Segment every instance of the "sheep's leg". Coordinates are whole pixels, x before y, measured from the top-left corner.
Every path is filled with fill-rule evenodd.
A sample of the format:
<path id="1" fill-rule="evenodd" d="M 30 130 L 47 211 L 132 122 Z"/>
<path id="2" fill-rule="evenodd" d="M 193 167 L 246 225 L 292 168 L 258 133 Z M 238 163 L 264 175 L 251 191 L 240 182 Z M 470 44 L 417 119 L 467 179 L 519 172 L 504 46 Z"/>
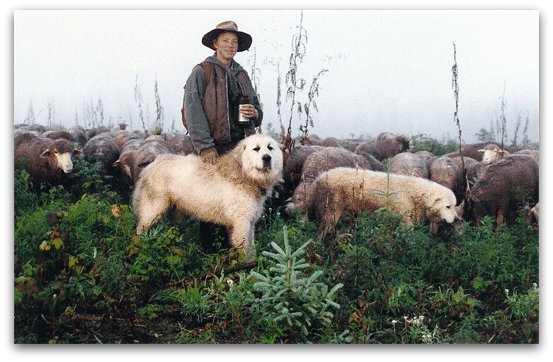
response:
<path id="1" fill-rule="evenodd" d="M 502 225 L 504 221 L 504 210 L 502 209 L 500 209 L 497 214 L 496 222 L 498 227 L 499 226 Z"/>

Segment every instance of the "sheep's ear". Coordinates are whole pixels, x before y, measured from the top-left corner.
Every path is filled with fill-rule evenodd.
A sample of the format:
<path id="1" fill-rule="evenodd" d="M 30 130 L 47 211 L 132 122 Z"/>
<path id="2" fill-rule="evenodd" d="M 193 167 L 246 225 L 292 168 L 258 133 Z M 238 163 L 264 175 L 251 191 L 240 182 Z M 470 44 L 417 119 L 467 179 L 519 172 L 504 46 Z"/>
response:
<path id="1" fill-rule="evenodd" d="M 502 149 L 498 151 L 500 152 L 499 153 L 502 155 L 504 155 L 506 152 L 506 150 Z"/>
<path id="2" fill-rule="evenodd" d="M 78 156 L 76 155 L 81 155 L 83 151 L 80 149 L 76 149 L 73 151 L 73 155 Z"/>
<path id="3" fill-rule="evenodd" d="M 40 157 L 50 157 L 51 152 L 50 149 L 46 149 L 43 153 L 41 153 Z"/>
<path id="4" fill-rule="evenodd" d="M 477 151 L 480 152 L 482 153 L 485 152 L 485 149 L 481 149 Z"/>
<path id="5" fill-rule="evenodd" d="M 119 168 L 121 162 L 119 158 L 118 160 L 115 161 L 112 165 L 113 168 Z"/>

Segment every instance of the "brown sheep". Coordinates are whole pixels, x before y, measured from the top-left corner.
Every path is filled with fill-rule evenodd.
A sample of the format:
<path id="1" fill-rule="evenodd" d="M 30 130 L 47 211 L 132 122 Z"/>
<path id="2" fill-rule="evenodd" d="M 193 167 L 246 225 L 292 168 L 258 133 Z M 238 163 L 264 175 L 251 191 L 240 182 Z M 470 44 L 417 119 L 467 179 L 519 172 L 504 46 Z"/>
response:
<path id="1" fill-rule="evenodd" d="M 63 138 L 68 140 L 76 144 L 76 140 L 74 136 L 69 132 L 65 130 L 51 130 L 43 133 L 42 136 L 46 138 L 49 138 L 54 140 Z"/>
<path id="2" fill-rule="evenodd" d="M 141 135 L 132 132 L 119 130 L 113 137 L 118 146 L 120 150 L 124 150 L 123 149 L 125 145 L 129 140 L 136 139 L 142 139 Z"/>
<path id="3" fill-rule="evenodd" d="M 14 159 L 18 167 L 20 166 L 28 171 L 33 180 L 38 183 L 45 182 L 53 184 L 58 184 L 62 182 L 67 174 L 71 173 L 73 169 L 73 163 L 72 156 L 82 151 L 75 149 L 73 143 L 65 139 L 54 140 L 42 137 L 36 137 L 25 142 L 21 143 L 15 151 Z"/>
<path id="4" fill-rule="evenodd" d="M 532 204 L 539 202 L 539 167 L 537 163 L 530 155 L 512 154 L 484 168 L 470 193 L 464 214 L 466 218 L 478 222 L 485 216 L 493 216 L 499 226 L 504 222 L 512 223 L 516 220 L 517 211 L 527 203 Z"/>
<path id="5" fill-rule="evenodd" d="M 194 153 L 195 151 L 191 138 L 187 135 L 176 135 L 167 141 L 169 146 L 175 154 L 186 155 Z"/>
<path id="6" fill-rule="evenodd" d="M 327 137 L 329 138 L 325 138 L 322 143 L 322 146 L 327 147 L 341 147 L 341 146 L 337 139 L 333 137 Z"/>
<path id="7" fill-rule="evenodd" d="M 394 156 L 399 153 L 404 152 L 409 150 L 410 146 L 410 141 L 408 137 L 402 136 L 397 136 L 390 133 L 385 132 L 380 134 L 377 138 L 376 145 L 376 157 L 381 161 Z"/>
<path id="8" fill-rule="evenodd" d="M 29 131 L 27 131 L 21 128 L 14 130 L 14 151 L 16 151 L 19 146 L 23 143 L 27 142 L 32 139 L 40 136 L 37 132 Z"/>
<path id="9" fill-rule="evenodd" d="M 410 176 L 413 176 L 425 178 L 429 178 L 429 172 L 428 168 L 427 163 L 424 159 L 419 156 L 412 153 L 407 152 L 403 152 L 394 156 L 390 159 L 389 170 L 392 173 Z"/>

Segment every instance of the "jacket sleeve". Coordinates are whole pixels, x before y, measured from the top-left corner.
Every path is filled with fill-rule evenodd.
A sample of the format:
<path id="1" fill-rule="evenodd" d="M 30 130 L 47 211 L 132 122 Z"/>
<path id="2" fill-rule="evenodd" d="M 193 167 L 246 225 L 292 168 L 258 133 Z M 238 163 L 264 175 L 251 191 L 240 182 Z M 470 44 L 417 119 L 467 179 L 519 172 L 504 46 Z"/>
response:
<path id="1" fill-rule="evenodd" d="M 254 94 L 253 97 L 253 104 L 256 109 L 258 112 L 258 117 L 254 119 L 253 120 L 254 127 L 260 127 L 263 117 L 263 111 L 257 95 Z"/>
<path id="2" fill-rule="evenodd" d="M 252 103 L 258 112 L 258 117 L 252 120 L 253 121 L 253 125 L 254 127 L 258 127 L 261 125 L 263 117 L 263 111 L 258 97 L 253 87 L 253 85 L 249 76 L 248 72 L 244 69 L 243 71 L 246 77 L 249 82 L 249 91 L 248 98 L 253 100 Z"/>
<path id="3" fill-rule="evenodd" d="M 203 96 L 205 92 L 206 85 L 204 81 L 204 70 L 200 65 L 196 65 L 193 69 L 186 83 L 185 102 L 185 112 L 189 134 L 196 152 L 201 155 L 206 153 L 215 149 L 214 143 L 206 116 L 203 107 Z"/>

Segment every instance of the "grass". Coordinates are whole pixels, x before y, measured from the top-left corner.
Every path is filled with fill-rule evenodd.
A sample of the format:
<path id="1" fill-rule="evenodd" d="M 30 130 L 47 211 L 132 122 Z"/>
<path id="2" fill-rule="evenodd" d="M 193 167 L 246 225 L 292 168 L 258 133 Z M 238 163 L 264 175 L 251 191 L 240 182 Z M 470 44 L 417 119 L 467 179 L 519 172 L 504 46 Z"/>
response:
<path id="1" fill-rule="evenodd" d="M 134 235 L 135 219 L 127 200 L 98 178 L 84 162 L 76 171 L 74 183 L 85 187 L 41 187 L 38 192 L 23 171 L 15 175 L 14 306 L 14 343 L 357 343 L 425 344 L 430 343 L 509 343 L 526 344 L 539 342 L 539 231 L 521 222 L 493 229 L 493 219 L 487 218 L 477 227 L 465 224 L 460 232 L 447 228 L 432 238 L 427 225 L 407 226 L 400 223 L 399 216 L 388 212 L 345 216 L 338 222 L 336 239 L 317 241 L 317 225 L 284 219 L 277 213 L 265 214 L 255 227 L 259 262 L 253 271 L 241 270 L 223 273 L 234 266 L 226 248 L 210 254 L 203 251 L 199 239 L 199 224 L 193 219 L 166 220 L 140 236 Z M 290 253 L 302 258 L 294 272 L 298 281 L 314 278 L 307 301 L 288 288 L 285 295 L 295 296 L 280 305 L 293 306 L 291 322 L 301 323 L 295 334 L 272 306 L 256 275 L 266 276 L 274 285 L 281 286 L 274 244 L 284 250 L 287 243 Z M 300 308 L 315 302 L 324 291 L 341 284 L 332 297 L 331 314 L 310 314 L 308 318 L 300 318 L 295 312 L 312 313 Z"/>

